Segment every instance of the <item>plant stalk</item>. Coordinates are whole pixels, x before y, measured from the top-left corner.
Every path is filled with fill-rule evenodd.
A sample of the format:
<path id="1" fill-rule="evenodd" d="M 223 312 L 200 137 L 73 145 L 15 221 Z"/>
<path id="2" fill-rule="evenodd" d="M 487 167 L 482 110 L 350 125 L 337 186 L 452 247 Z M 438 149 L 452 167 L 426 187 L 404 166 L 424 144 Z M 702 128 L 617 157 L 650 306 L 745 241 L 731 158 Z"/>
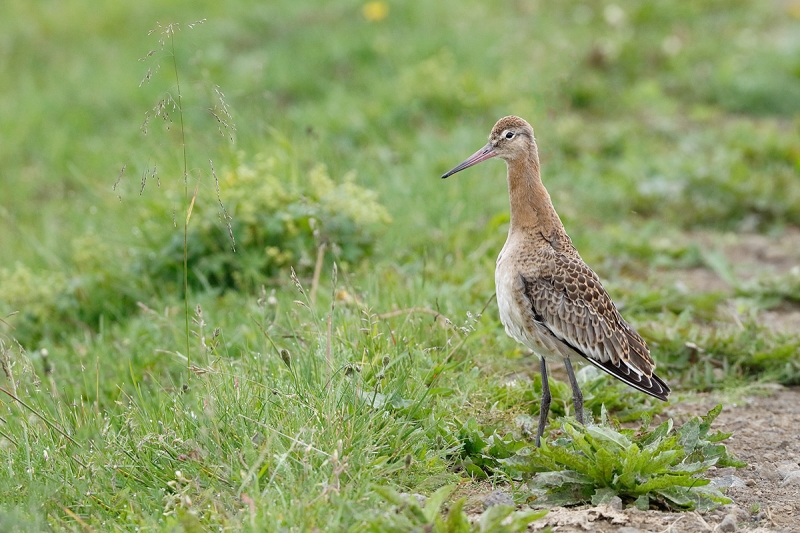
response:
<path id="1" fill-rule="evenodd" d="M 189 322 L 188 275 L 188 237 L 189 211 L 187 211 L 187 215 L 184 219 L 183 260 L 184 308 L 185 306 L 185 333 L 187 365 L 187 384 L 191 377 L 190 335 Z M 182 95 L 180 86 L 178 69 L 174 43 L 174 32 L 171 32 L 170 38 L 178 101 L 178 107 L 180 122 L 181 137 L 183 156 L 183 169 L 185 201 L 189 204 L 188 185 L 188 169 L 187 146 L 185 135 L 185 131 L 182 104 Z"/>

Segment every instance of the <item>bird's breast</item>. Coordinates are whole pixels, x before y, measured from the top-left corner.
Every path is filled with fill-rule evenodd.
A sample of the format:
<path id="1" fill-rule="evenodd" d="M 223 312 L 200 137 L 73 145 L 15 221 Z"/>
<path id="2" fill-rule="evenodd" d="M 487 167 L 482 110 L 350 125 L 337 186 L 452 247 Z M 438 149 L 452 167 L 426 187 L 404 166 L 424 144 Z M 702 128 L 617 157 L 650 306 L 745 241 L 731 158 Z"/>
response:
<path id="1" fill-rule="evenodd" d="M 501 260 L 498 264 L 495 274 L 496 291 L 498 308 L 501 321 L 505 328 L 507 334 L 519 342 L 524 342 L 524 325 L 525 321 L 515 300 L 513 275 L 510 269 L 504 268 Z"/>
<path id="2" fill-rule="evenodd" d="M 495 274 L 496 294 L 500 318 L 507 334 L 518 342 L 532 350 L 540 357 L 550 359 L 560 359 L 565 357 L 559 345 L 543 327 L 535 322 L 532 308 L 526 295 L 524 285 L 518 264 L 520 260 L 515 260 L 513 253 L 507 253 L 506 246 L 498 258 Z"/>

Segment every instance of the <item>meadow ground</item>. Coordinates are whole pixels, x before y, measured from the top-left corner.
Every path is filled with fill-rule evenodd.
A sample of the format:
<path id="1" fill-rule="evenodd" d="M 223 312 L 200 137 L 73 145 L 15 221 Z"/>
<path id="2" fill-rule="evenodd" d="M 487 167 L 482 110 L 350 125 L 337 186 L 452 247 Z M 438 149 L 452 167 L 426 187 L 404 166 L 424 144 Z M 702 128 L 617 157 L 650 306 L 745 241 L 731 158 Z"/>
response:
<path id="1" fill-rule="evenodd" d="M 116 3 L 5 0 L 0 21 L 0 367 L 0 531 L 417 531 L 519 530 L 595 520 L 589 527 L 708 531 L 733 514 L 740 529 L 797 530 L 797 391 L 800 375 L 800 6 L 796 1 L 436 2 L 259 2 L 195 1 Z M 517 113 L 534 124 L 545 182 L 576 248 L 600 276 L 625 317 L 641 332 L 675 394 L 664 406 L 588 370 L 579 373 L 595 426 L 572 427 L 568 387 L 556 371 L 548 449 L 535 452 L 529 436 L 541 389 L 535 360 L 504 334 L 493 299 L 493 266 L 508 229 L 504 165 L 492 161 L 442 182 L 440 175 L 480 147 L 497 117 Z M 494 507 L 472 526 L 462 519 L 482 511 L 482 497 L 497 486 L 517 507 Z M 735 508 L 702 483 L 730 475 L 743 484 L 726 490 Z M 545 502 L 552 512 L 541 519 L 522 511 Z M 699 421 L 718 402 L 724 406 L 718 419 Z"/>

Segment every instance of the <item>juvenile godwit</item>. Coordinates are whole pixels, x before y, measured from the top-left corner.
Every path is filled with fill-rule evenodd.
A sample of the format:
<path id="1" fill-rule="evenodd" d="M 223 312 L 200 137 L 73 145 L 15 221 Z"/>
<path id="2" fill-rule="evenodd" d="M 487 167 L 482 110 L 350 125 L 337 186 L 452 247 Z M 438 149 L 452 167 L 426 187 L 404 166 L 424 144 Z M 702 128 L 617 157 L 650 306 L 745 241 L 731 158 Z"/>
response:
<path id="1" fill-rule="evenodd" d="M 488 143 L 465 161 L 442 176 L 446 178 L 457 172 L 496 156 L 506 161 L 511 216 L 509 234 L 497 260 L 495 276 L 497 299 L 501 319 L 507 334 L 533 351 L 540 359 L 542 379 L 542 398 L 536 443 L 538 447 L 546 425 L 551 398 L 547 375 L 546 360 L 563 360 L 571 384 L 576 418 L 583 425 L 583 398 L 570 361 L 578 356 L 634 388 L 666 402 L 670 390 L 668 385 L 654 373 L 655 365 L 644 340 L 622 317 L 592 269 L 585 264 L 568 236 L 541 180 L 537 145 L 532 127 L 524 120 L 514 115 L 498 120 L 491 132 Z"/>

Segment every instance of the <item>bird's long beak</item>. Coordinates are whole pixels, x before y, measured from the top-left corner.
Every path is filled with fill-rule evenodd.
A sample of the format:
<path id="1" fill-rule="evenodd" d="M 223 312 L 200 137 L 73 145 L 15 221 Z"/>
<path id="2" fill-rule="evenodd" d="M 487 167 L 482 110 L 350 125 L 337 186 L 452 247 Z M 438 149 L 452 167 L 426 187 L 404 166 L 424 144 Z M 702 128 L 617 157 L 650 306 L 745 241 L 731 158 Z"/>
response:
<path id="1" fill-rule="evenodd" d="M 464 169 L 496 156 L 497 154 L 491 144 L 492 143 L 488 143 L 483 147 L 463 162 L 443 175 L 442 176 L 442 180 Z"/>

